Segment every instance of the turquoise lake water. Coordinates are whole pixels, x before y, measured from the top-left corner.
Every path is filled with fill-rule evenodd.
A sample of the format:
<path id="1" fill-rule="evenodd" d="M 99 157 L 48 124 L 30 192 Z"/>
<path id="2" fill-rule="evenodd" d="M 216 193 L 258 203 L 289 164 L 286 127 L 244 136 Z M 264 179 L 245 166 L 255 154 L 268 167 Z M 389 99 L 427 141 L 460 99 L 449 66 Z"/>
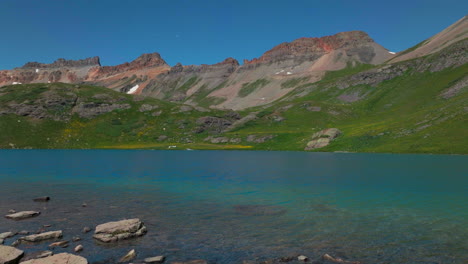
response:
<path id="1" fill-rule="evenodd" d="M 83 239 L 80 243 L 86 249 L 80 254 L 93 263 L 112 263 L 134 247 L 138 254 L 137 261 L 149 256 L 166 255 L 168 262 L 203 258 L 210 263 L 241 263 L 246 260 L 259 261 L 280 257 L 304 254 L 317 263 L 325 263 L 320 258 L 324 253 L 347 260 L 366 263 L 468 263 L 468 156 L 319 153 L 236 151 L 125 151 L 103 150 L 0 150 L 0 212 L 6 215 L 9 209 L 42 211 L 39 217 L 16 222 L 0 217 L 0 233 L 11 230 L 37 231 L 44 224 L 52 225 L 48 230 L 64 230 L 64 240 L 79 234 Z M 138 217 L 145 223 L 149 231 L 145 236 L 113 245 L 98 244 L 91 238 L 92 234 L 81 234 L 84 226 L 94 227 L 104 222 Z M 46 249 L 49 241 L 33 245 L 20 245 L 21 249 L 31 252 Z M 49 203 L 33 203 L 32 198 L 45 195 L 52 196 Z M 54 251 L 72 252 L 75 242 L 71 247 Z M 18 237 L 6 240 L 4 244 L 10 244 Z"/>

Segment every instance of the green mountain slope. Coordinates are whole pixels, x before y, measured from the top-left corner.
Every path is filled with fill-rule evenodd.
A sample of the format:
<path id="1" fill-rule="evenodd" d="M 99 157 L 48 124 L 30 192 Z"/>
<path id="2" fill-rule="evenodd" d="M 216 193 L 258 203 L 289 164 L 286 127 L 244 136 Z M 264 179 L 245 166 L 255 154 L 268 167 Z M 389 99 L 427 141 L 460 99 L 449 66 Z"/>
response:
<path id="1" fill-rule="evenodd" d="M 330 72 L 319 82 L 310 83 L 308 78 L 288 80 L 282 85 L 292 90 L 283 98 L 267 105 L 236 112 L 202 108 L 163 101 L 156 99 L 119 93 L 102 87 L 56 83 L 5 86 L 0 88 L 0 148 L 125 148 L 178 149 L 247 149 L 270 150 L 304 150 L 315 133 L 330 128 L 338 128 L 342 133 L 327 146 L 310 150 L 321 151 L 415 153 L 445 153 L 468 154 L 468 140 L 466 136 L 468 129 L 468 70 L 467 55 L 468 39 L 464 39 L 436 53 L 423 57 L 391 64 L 377 65 L 350 65 L 343 70 Z M 324 133 L 314 135 L 317 140 L 328 141 L 335 137 Z"/>

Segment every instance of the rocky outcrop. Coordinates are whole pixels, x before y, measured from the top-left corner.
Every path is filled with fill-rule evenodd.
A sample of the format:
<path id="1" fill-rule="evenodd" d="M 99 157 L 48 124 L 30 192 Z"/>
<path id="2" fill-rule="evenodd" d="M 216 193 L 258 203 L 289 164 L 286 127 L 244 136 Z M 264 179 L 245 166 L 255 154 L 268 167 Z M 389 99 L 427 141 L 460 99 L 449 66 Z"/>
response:
<path id="1" fill-rule="evenodd" d="M 33 211 L 23 211 L 19 212 L 7 215 L 4 217 L 6 218 L 14 220 L 19 220 L 34 217 L 39 215 L 40 213 L 41 212 Z"/>
<path id="2" fill-rule="evenodd" d="M 453 85 L 447 89 L 443 91 L 440 95 L 442 98 L 447 99 L 451 98 L 457 95 L 464 90 L 468 90 L 468 76 L 466 76 L 466 77 L 458 81 Z"/>
<path id="3" fill-rule="evenodd" d="M 46 64 L 37 62 L 29 62 L 20 68 L 23 69 L 45 69 L 69 67 L 75 67 L 96 66 L 100 66 L 100 58 L 97 56 L 93 57 L 92 57 L 80 60 L 68 60 L 61 58 L 58 59 L 54 62 L 50 64 Z"/>
<path id="4" fill-rule="evenodd" d="M 330 128 L 318 132 L 313 134 L 312 136 L 312 140 L 308 142 L 304 150 L 310 150 L 324 147 L 330 144 L 330 142 L 342 134 L 342 133 L 339 129 L 335 128 Z"/>
<path id="5" fill-rule="evenodd" d="M 220 133 L 222 132 L 230 126 L 231 126 L 232 122 L 230 120 L 223 118 L 210 116 L 206 116 L 200 118 L 196 121 L 197 127 L 194 132 L 197 133 L 201 133 L 206 131 L 212 133 Z"/>
<path id="6" fill-rule="evenodd" d="M 80 256 L 75 255 L 66 253 L 61 253 L 56 255 L 55 255 L 44 258 L 28 260 L 28 261 L 21 262 L 21 264 L 88 264 L 88 261 L 84 258 Z"/>
<path id="7" fill-rule="evenodd" d="M 84 102 L 80 103 L 74 107 L 72 113 L 77 113 L 80 117 L 85 118 L 93 118 L 99 115 L 111 112 L 115 110 L 123 110 L 131 108 L 130 104 L 111 104 L 105 103 L 87 102 Z"/>
<path id="8" fill-rule="evenodd" d="M 160 54 L 155 52 L 156 53 L 147 53 L 141 55 L 133 61 L 114 66 L 109 66 L 97 67 L 91 70 L 89 75 L 95 80 L 97 80 L 100 78 L 109 76 L 128 71 L 138 70 L 147 68 L 163 66 L 167 66 L 167 64 L 162 58 Z"/>
<path id="9" fill-rule="evenodd" d="M 256 135 L 248 135 L 246 139 L 247 142 L 258 143 L 265 143 L 265 142 L 270 140 L 274 138 L 276 136 L 272 135 L 262 135 L 264 136 Z"/>
<path id="10" fill-rule="evenodd" d="M 105 243 L 114 242 L 131 238 L 142 236 L 147 232 L 147 227 L 138 219 L 128 219 L 114 222 L 110 222 L 103 224 L 97 226 L 93 237 L 98 240 Z"/>

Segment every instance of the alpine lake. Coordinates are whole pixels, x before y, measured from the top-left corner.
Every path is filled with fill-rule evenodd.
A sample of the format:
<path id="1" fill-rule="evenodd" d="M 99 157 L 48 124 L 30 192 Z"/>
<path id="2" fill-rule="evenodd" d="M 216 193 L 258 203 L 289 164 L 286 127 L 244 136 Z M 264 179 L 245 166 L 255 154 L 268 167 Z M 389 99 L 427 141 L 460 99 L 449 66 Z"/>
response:
<path id="1" fill-rule="evenodd" d="M 310 263 L 333 263 L 321 258 L 326 253 L 347 263 L 355 262 L 366 263 L 459 264 L 468 263 L 468 156 L 450 155 L 424 155 L 238 151 L 162 151 L 140 150 L 0 150 L 0 213 L 5 215 L 12 209 L 19 211 L 35 210 L 42 212 L 38 217 L 17 221 L 0 217 L 0 232 L 27 230 L 33 233 L 47 225 L 47 230 L 63 230 L 63 240 L 70 240 L 70 247 L 53 249 L 54 253 L 65 252 L 73 253 L 75 245 L 82 244 L 85 250 L 79 253 L 91 263 L 115 263 L 132 248 L 138 253 L 134 263 L 142 262 L 144 258 L 160 255 L 166 256 L 165 263 L 202 259 L 210 263 L 232 264 L 256 263 L 288 257 L 307 256 Z M 142 237 L 107 244 L 99 243 L 92 238 L 93 232 L 81 233 L 85 226 L 93 228 L 99 224 L 138 217 L 146 225 L 148 232 Z M 18 245 L 25 253 L 46 250 L 51 240 L 38 243 Z M 33 202 L 34 197 L 51 196 L 51 201 L 44 203 Z M 5 239 L 5 245 L 11 245 L 17 237 Z M 73 236 L 81 236 L 81 241 L 71 242 Z M 300 263 L 294 259 L 289 263 Z"/>

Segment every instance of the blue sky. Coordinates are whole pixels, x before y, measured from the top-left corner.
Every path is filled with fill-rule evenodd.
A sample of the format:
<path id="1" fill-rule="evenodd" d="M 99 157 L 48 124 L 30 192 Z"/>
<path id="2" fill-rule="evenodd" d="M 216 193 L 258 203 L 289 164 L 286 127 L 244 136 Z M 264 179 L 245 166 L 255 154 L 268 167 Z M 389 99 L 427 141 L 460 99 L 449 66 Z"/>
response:
<path id="1" fill-rule="evenodd" d="M 180 62 L 185 65 L 192 64 L 213 64 L 231 56 L 241 61 L 261 56 L 264 52 L 278 44 L 291 41 L 300 37 L 318 37 L 353 30 L 364 30 L 377 42 L 392 51 L 402 51 L 439 32 L 468 13 L 468 1 L 454 0 L 402 0 L 384 1 L 334 0 L 318 1 L 314 0 L 294 1 L 233 0 L 229 1 L 217 0 L 208 1 L 200 0 L 143 1 L 109 0 L 0 0 L 0 19 L 2 38 L 0 42 L 0 69 L 8 69 L 21 66 L 28 61 L 51 62 L 58 58 L 77 59 L 100 55 L 102 65 L 114 65 L 133 60 L 142 53 L 159 52 L 170 65 Z"/>

